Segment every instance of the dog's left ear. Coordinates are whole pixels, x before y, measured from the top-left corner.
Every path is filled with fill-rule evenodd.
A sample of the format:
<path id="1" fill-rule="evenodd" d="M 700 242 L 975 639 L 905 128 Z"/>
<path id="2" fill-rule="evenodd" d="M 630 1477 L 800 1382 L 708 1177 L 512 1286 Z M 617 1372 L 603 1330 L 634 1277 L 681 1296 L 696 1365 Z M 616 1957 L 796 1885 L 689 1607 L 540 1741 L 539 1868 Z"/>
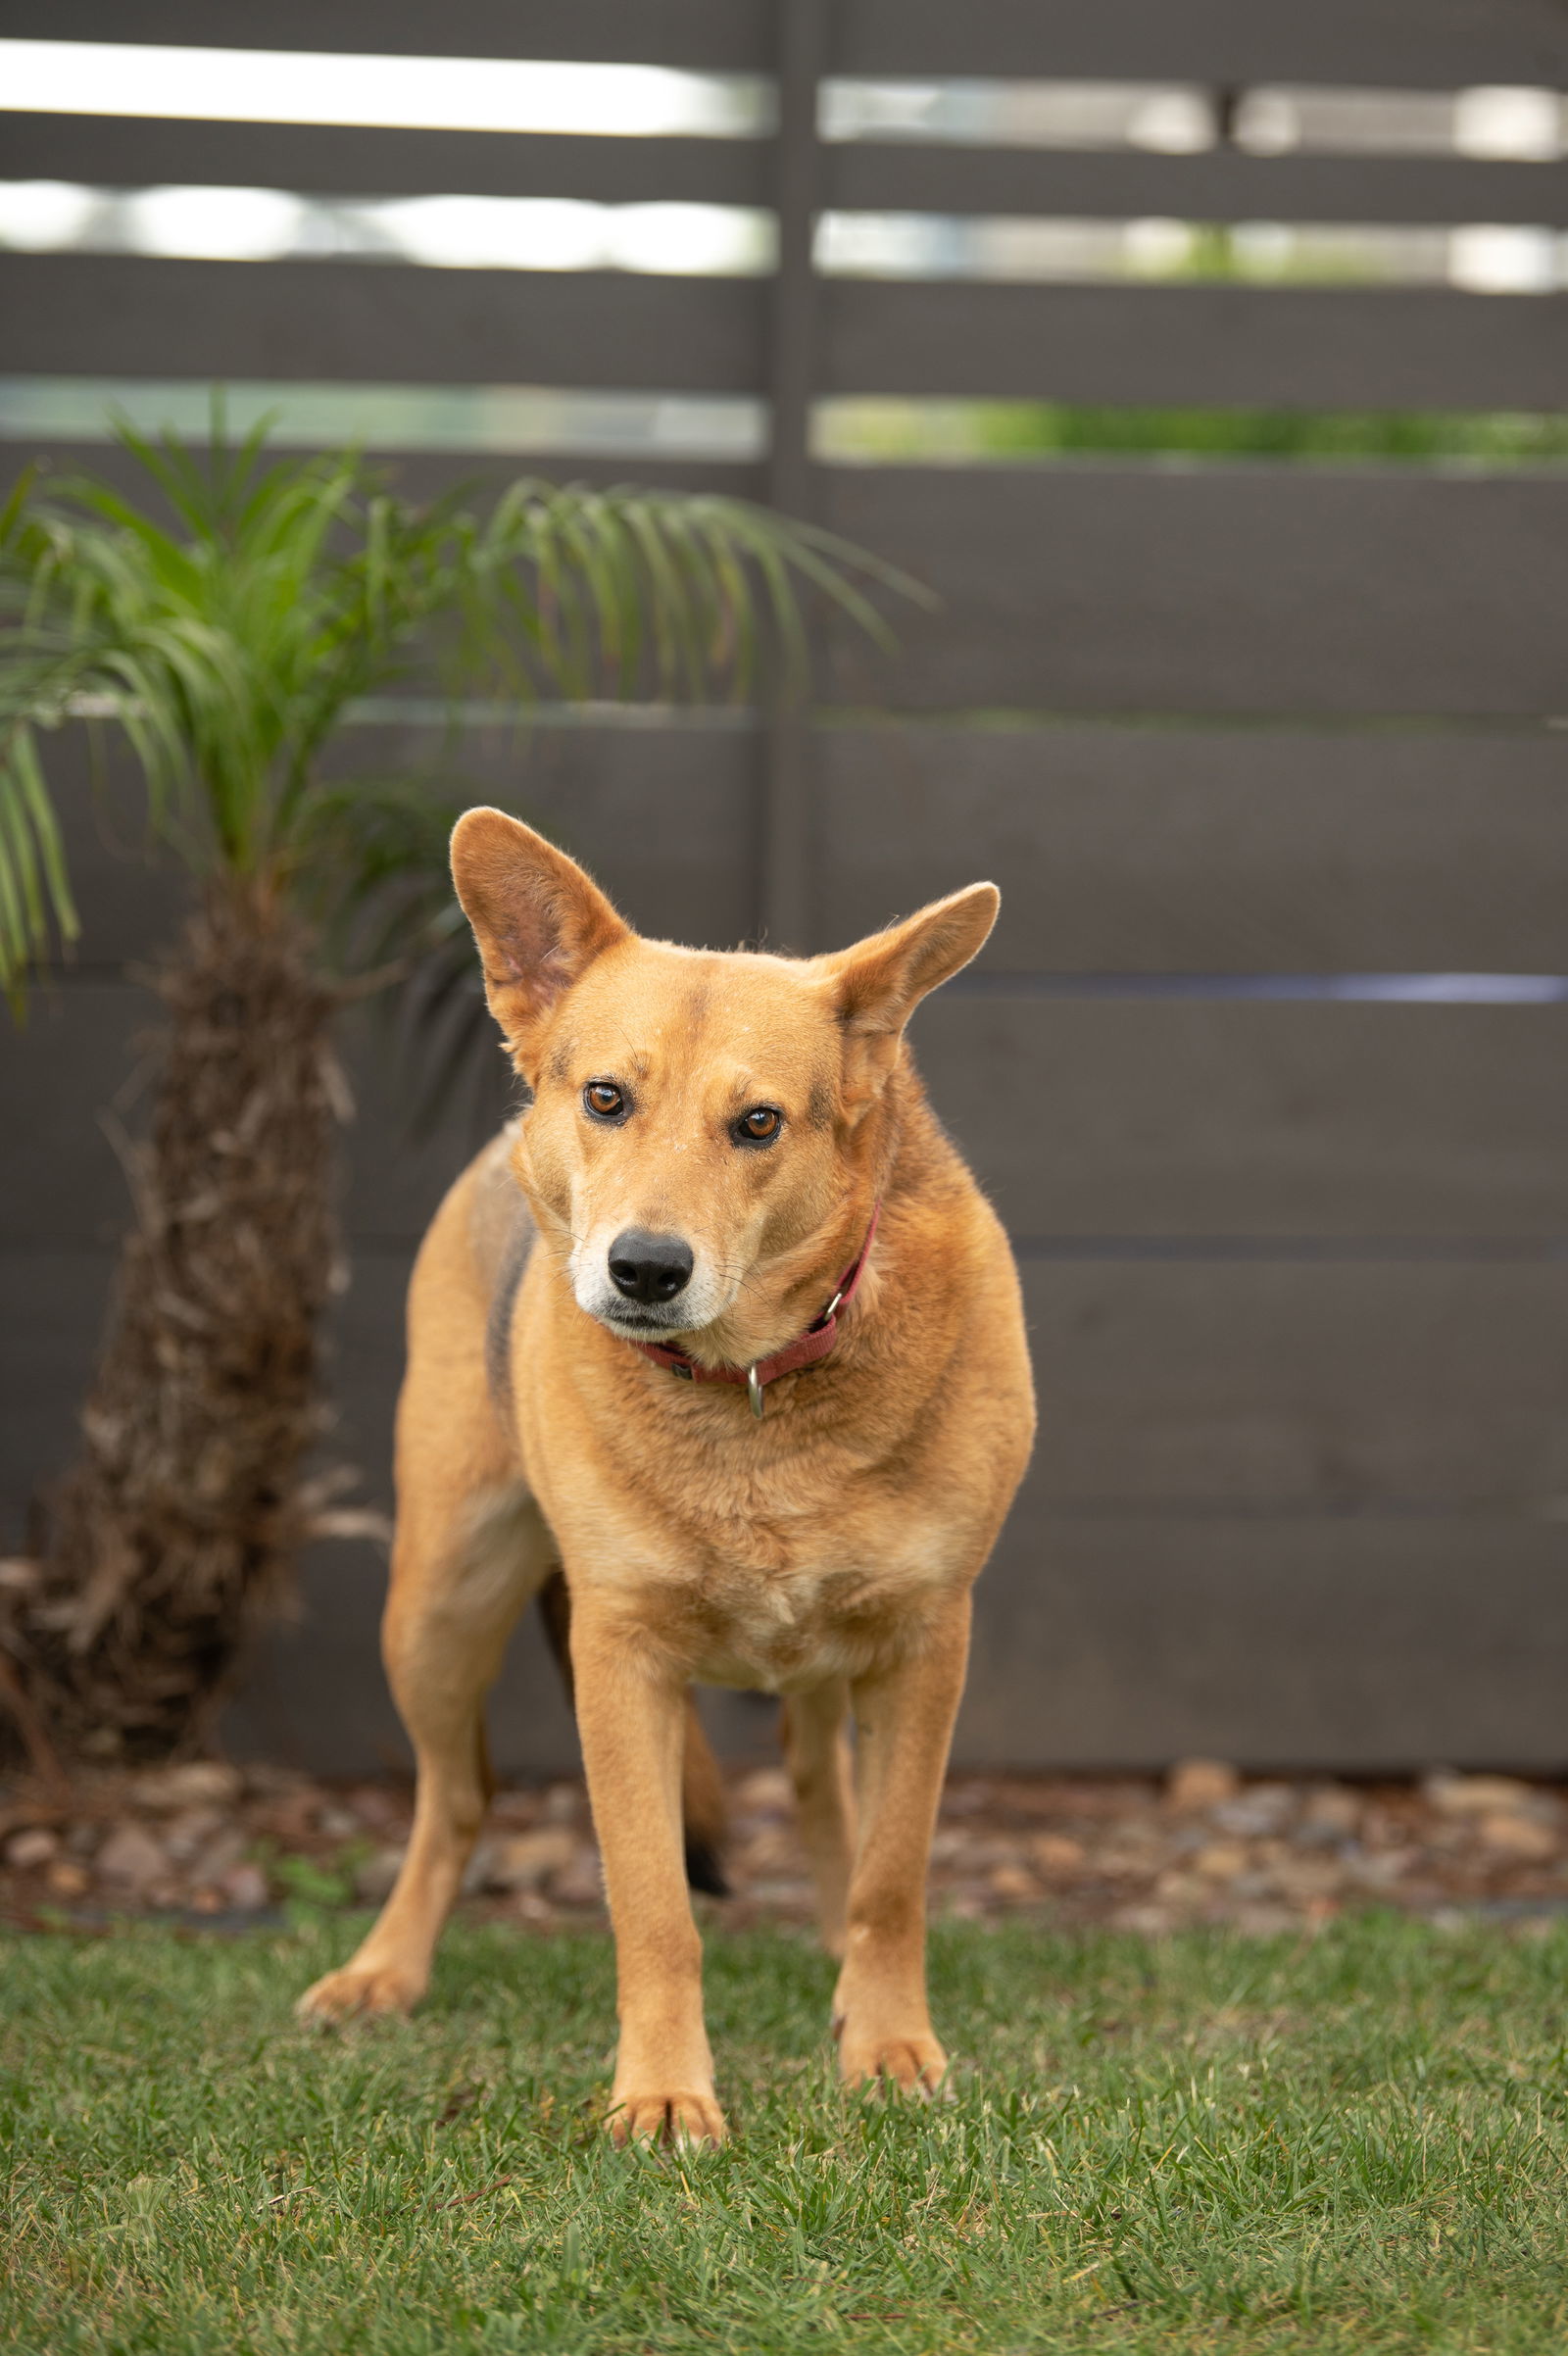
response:
<path id="1" fill-rule="evenodd" d="M 479 808 L 466 811 L 454 829 L 451 850 L 454 883 L 479 948 L 488 1001 L 520 1072 L 532 1080 L 532 1049 L 549 1011 L 597 957 L 632 934 L 585 870 L 533 830 L 495 808 Z"/>
<path id="2" fill-rule="evenodd" d="M 906 1023 L 922 998 L 967 964 L 982 948 L 996 921 L 1001 894 L 992 883 L 978 883 L 930 906 L 901 923 L 816 962 L 834 996 L 845 1038 L 845 1098 L 848 1104 L 864 1106 L 880 1092 L 897 1060 Z"/>

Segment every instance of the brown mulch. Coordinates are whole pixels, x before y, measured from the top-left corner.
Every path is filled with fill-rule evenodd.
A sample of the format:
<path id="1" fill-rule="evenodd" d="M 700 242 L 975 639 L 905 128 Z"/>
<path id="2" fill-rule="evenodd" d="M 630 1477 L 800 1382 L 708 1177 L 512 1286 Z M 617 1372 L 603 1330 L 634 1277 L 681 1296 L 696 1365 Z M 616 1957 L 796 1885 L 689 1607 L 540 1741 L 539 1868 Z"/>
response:
<path id="1" fill-rule="evenodd" d="M 1106 1925 L 1153 1934 L 1191 1923 L 1226 1924 L 1256 1933 L 1301 1929 L 1372 1903 L 1436 1917 L 1473 1911 L 1508 1917 L 1568 1911 L 1568 1787 L 1491 1776 L 1433 1775 L 1422 1784 L 1248 1780 L 1218 1762 L 1187 1761 L 1164 1780 L 956 1773 L 948 1786 L 932 1859 L 932 1911 L 979 1920 L 1025 1914 L 1063 1926 Z M 378 1904 L 390 1885 L 412 1818 L 412 1790 L 397 1782 L 321 1783 L 286 1770 L 204 1761 L 137 1774 L 105 1774 L 56 1792 L 19 1780 L 0 1786 L 0 1917 L 19 1928 L 92 1927 L 129 1913 L 225 1929 L 269 1919 L 288 1900 L 323 1907 Z M 466 1880 L 466 1912 L 542 1930 L 604 1918 L 598 1861 L 580 1782 L 503 1791 Z M 738 1924 L 810 1919 L 809 1890 L 783 1772 L 767 1767 L 735 1775 L 727 1866 L 735 1893 L 711 1914 Z"/>

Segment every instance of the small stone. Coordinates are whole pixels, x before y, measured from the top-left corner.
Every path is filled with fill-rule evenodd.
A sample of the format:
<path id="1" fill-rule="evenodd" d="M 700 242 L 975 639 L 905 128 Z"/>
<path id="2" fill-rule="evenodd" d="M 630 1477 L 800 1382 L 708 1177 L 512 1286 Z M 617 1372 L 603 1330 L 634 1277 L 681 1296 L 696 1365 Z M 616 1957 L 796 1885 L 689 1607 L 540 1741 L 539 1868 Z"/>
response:
<path id="1" fill-rule="evenodd" d="M 184 1808 L 231 1805 L 240 1798 L 245 1781 L 239 1769 L 223 1761 L 203 1760 L 184 1762 L 145 1773 L 134 1780 L 133 1794 L 138 1803 L 153 1812 L 172 1813 Z"/>
<path id="2" fill-rule="evenodd" d="M 333 1840 L 348 1840 L 361 1831 L 361 1820 L 353 1811 L 337 1805 L 327 1805 L 320 1810 L 318 1820 L 318 1828 L 322 1835 Z"/>
<path id="3" fill-rule="evenodd" d="M 1250 1860 L 1246 1847 L 1238 1842 L 1209 1843 L 1200 1849 L 1191 1860 L 1193 1870 L 1206 1881 L 1218 1883 L 1233 1882 L 1246 1873 Z"/>
<path id="4" fill-rule="evenodd" d="M 391 1792 L 370 1785 L 353 1794 L 352 1806 L 356 1829 L 363 1827 L 387 1835 L 399 1829 L 407 1820 L 408 1811 Z"/>
<path id="5" fill-rule="evenodd" d="M 1425 1797 L 1441 1814 L 1452 1817 L 1473 1817 L 1494 1815 L 1520 1810 L 1535 1797 L 1530 1786 L 1515 1778 L 1486 1775 L 1443 1775 L 1431 1777 L 1424 1787 Z"/>
<path id="6" fill-rule="evenodd" d="M 132 1894 L 145 1892 L 168 1876 L 169 1860 L 161 1844 L 143 1827 L 131 1821 L 123 1821 L 113 1830 L 96 1854 L 95 1865 L 97 1877 Z"/>
<path id="7" fill-rule="evenodd" d="M 1308 1855 L 1281 1860 L 1270 1867 L 1269 1879 L 1275 1890 L 1291 1901 L 1305 1904 L 1334 1896 L 1340 1889 L 1343 1878 L 1338 1860 Z"/>
<path id="8" fill-rule="evenodd" d="M 1363 1805 L 1355 1793 L 1341 1786 L 1324 1785 L 1309 1792 L 1302 1807 L 1298 1830 L 1320 1841 L 1352 1838 L 1359 1829 Z"/>
<path id="9" fill-rule="evenodd" d="M 564 1824 L 544 1825 L 532 1831 L 498 1835 L 487 1843 L 484 1887 L 502 1892 L 537 1888 L 551 1875 L 568 1868 L 577 1853 L 578 1841 L 572 1831 Z"/>
<path id="10" fill-rule="evenodd" d="M 1234 1799 L 1217 1804 L 1212 1810 L 1212 1820 L 1217 1829 L 1233 1837 L 1256 1838 L 1278 1833 L 1292 1812 L 1293 1795 L 1289 1786 L 1278 1783 L 1260 1783 L 1246 1789 Z"/>
<path id="11" fill-rule="evenodd" d="M 183 1863 L 194 1857 L 225 1820 L 223 1810 L 208 1806 L 182 1811 L 175 1815 L 162 1828 L 161 1837 L 167 1854 L 177 1863 Z"/>
<path id="12" fill-rule="evenodd" d="M 31 1827 L 14 1835 L 6 1844 L 5 1859 L 8 1866 L 18 1871 L 31 1871 L 48 1864 L 57 1854 L 60 1844 L 57 1833 L 45 1827 Z"/>
<path id="13" fill-rule="evenodd" d="M 1158 1937 L 1169 1933 L 1175 1926 L 1175 1916 L 1168 1907 L 1147 1903 L 1138 1903 L 1119 1906 L 1109 1917 L 1112 1928 L 1147 1937 Z"/>
<path id="14" fill-rule="evenodd" d="M 219 1887 L 227 1905 L 237 1911 L 252 1912 L 265 1907 L 269 1898 L 268 1883 L 262 1869 L 253 1862 L 242 1862 L 229 1870 L 223 1877 Z"/>
<path id="15" fill-rule="evenodd" d="M 389 1896 L 401 1869 L 405 1852 L 402 1847 L 388 1845 L 375 1851 L 355 1869 L 354 1888 L 357 1900 L 364 1905 L 380 1905 Z"/>
<path id="16" fill-rule="evenodd" d="M 551 1877 L 548 1893 L 556 1902 L 575 1906 L 597 1906 L 603 1902 L 604 1889 L 598 1849 L 591 1844 L 578 1845 L 570 1861 Z"/>
<path id="17" fill-rule="evenodd" d="M 56 1897 L 72 1899 L 83 1896 L 90 1887 L 90 1876 L 80 1864 L 69 1859 L 57 1859 L 49 1865 L 45 1879 L 49 1894 Z"/>
<path id="18" fill-rule="evenodd" d="M 1048 1832 L 1036 1836 L 1029 1844 L 1029 1852 L 1035 1867 L 1049 1879 L 1065 1879 L 1083 1872 L 1088 1864 L 1088 1853 L 1082 1841 L 1068 1835 Z"/>
<path id="19" fill-rule="evenodd" d="M 1550 1828 L 1521 1813 L 1500 1811 L 1482 1816 L 1477 1825 L 1477 1834 L 1485 1847 L 1495 1854 L 1527 1862 L 1544 1862 L 1556 1856 L 1560 1843 Z"/>
<path id="20" fill-rule="evenodd" d="M 949 1918 L 963 1921 L 980 1921 L 985 1918 L 986 1906 L 984 1898 L 978 1893 L 960 1890 L 949 1895 L 945 1901 L 944 1912 Z"/>
<path id="21" fill-rule="evenodd" d="M 552 1825 L 573 1825 L 584 1815 L 584 1792 L 577 1784 L 562 1783 L 550 1788 L 544 1795 L 540 1812 L 545 1823 Z"/>
<path id="22" fill-rule="evenodd" d="M 1231 1927 L 1241 1935 L 1253 1937 L 1275 1937 L 1298 1930 L 1298 1919 L 1285 1907 L 1263 1903 L 1250 1903 L 1239 1906 L 1230 1920 Z"/>
<path id="23" fill-rule="evenodd" d="M 1344 1878 L 1359 1889 L 1373 1892 L 1385 1890 L 1402 1877 L 1416 1861 L 1417 1851 L 1396 1848 L 1367 1852 L 1346 1858 L 1343 1865 Z"/>
<path id="24" fill-rule="evenodd" d="M 1225 1762 L 1204 1758 L 1191 1758 L 1174 1764 L 1166 1780 L 1165 1798 L 1170 1807 L 1179 1812 L 1194 1812 L 1210 1808 L 1235 1798 L 1241 1788 L 1241 1780 L 1235 1768 Z"/>
<path id="25" fill-rule="evenodd" d="M 240 1827 L 232 1826 L 223 1831 L 202 1850 L 189 1869 L 192 1882 L 201 1885 L 219 1884 L 227 1872 L 243 1860 L 247 1844 L 246 1837 Z"/>
<path id="26" fill-rule="evenodd" d="M 211 1915 L 222 1911 L 224 1902 L 221 1891 L 212 1887 L 201 1887 L 192 1892 L 189 1902 L 192 1910 L 198 1914 Z"/>
<path id="27" fill-rule="evenodd" d="M 760 1814 L 782 1815 L 793 1813 L 795 1805 L 793 1784 L 783 1768 L 770 1767 L 757 1770 L 743 1777 L 733 1792 L 733 1803 L 737 1809 Z"/>
<path id="28" fill-rule="evenodd" d="M 1041 1886 L 1032 1873 L 1019 1864 L 1002 1864 L 993 1869 L 989 1878 L 989 1886 L 993 1895 L 1006 1900 L 1023 1901 L 1037 1898 L 1042 1894 Z"/>
<path id="29" fill-rule="evenodd" d="M 774 1873 L 797 1864 L 799 1859 L 799 1843 L 793 1829 L 776 1824 L 769 1824 L 750 1838 L 736 1853 L 735 1862 L 738 1871 L 748 1878 Z"/>

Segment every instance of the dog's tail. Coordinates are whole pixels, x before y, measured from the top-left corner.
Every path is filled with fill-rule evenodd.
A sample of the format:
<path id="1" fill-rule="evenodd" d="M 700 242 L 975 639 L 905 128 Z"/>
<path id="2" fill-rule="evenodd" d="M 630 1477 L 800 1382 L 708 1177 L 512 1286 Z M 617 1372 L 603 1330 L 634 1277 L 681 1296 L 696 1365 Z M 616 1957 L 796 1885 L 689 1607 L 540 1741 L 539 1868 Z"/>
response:
<path id="1" fill-rule="evenodd" d="M 701 1723 L 692 1694 L 687 1695 L 682 1782 L 682 1800 L 686 1871 L 690 1888 L 717 1896 L 730 1894 L 722 1860 L 727 1822 L 726 1793 L 722 1776 Z M 570 1650 L 570 1597 L 564 1574 L 557 1568 L 540 1591 L 539 1601 L 546 1632 L 569 1700 L 574 1701 L 574 1684 Z"/>

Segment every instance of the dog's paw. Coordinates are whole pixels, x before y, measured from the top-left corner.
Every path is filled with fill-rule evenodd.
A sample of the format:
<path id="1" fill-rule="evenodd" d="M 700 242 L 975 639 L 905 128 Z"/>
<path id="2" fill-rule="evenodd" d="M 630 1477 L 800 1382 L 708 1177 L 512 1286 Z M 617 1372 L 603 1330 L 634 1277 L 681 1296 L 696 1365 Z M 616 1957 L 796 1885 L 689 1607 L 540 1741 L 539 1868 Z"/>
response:
<path id="1" fill-rule="evenodd" d="M 408 2015 L 424 1991 L 424 1983 L 408 1972 L 390 1966 L 368 1967 L 352 1963 L 319 1979 L 299 1999 L 295 2007 L 298 2019 L 315 2026 L 337 2026 L 365 2016 Z"/>
<path id="2" fill-rule="evenodd" d="M 618 2092 L 612 2099 L 607 2123 L 612 2138 L 618 2147 L 637 2142 L 685 2146 L 719 2145 L 727 2139 L 727 2128 L 722 2111 L 713 2095 L 685 2091 L 627 2091 Z"/>
<path id="3" fill-rule="evenodd" d="M 852 2020 L 834 2024 L 840 2044 L 840 2075 L 849 2086 L 891 2086 L 928 2100 L 942 2092 L 948 2070 L 948 2057 L 941 2043 L 928 2032 L 879 2034 L 873 2030 L 858 2030 Z"/>

